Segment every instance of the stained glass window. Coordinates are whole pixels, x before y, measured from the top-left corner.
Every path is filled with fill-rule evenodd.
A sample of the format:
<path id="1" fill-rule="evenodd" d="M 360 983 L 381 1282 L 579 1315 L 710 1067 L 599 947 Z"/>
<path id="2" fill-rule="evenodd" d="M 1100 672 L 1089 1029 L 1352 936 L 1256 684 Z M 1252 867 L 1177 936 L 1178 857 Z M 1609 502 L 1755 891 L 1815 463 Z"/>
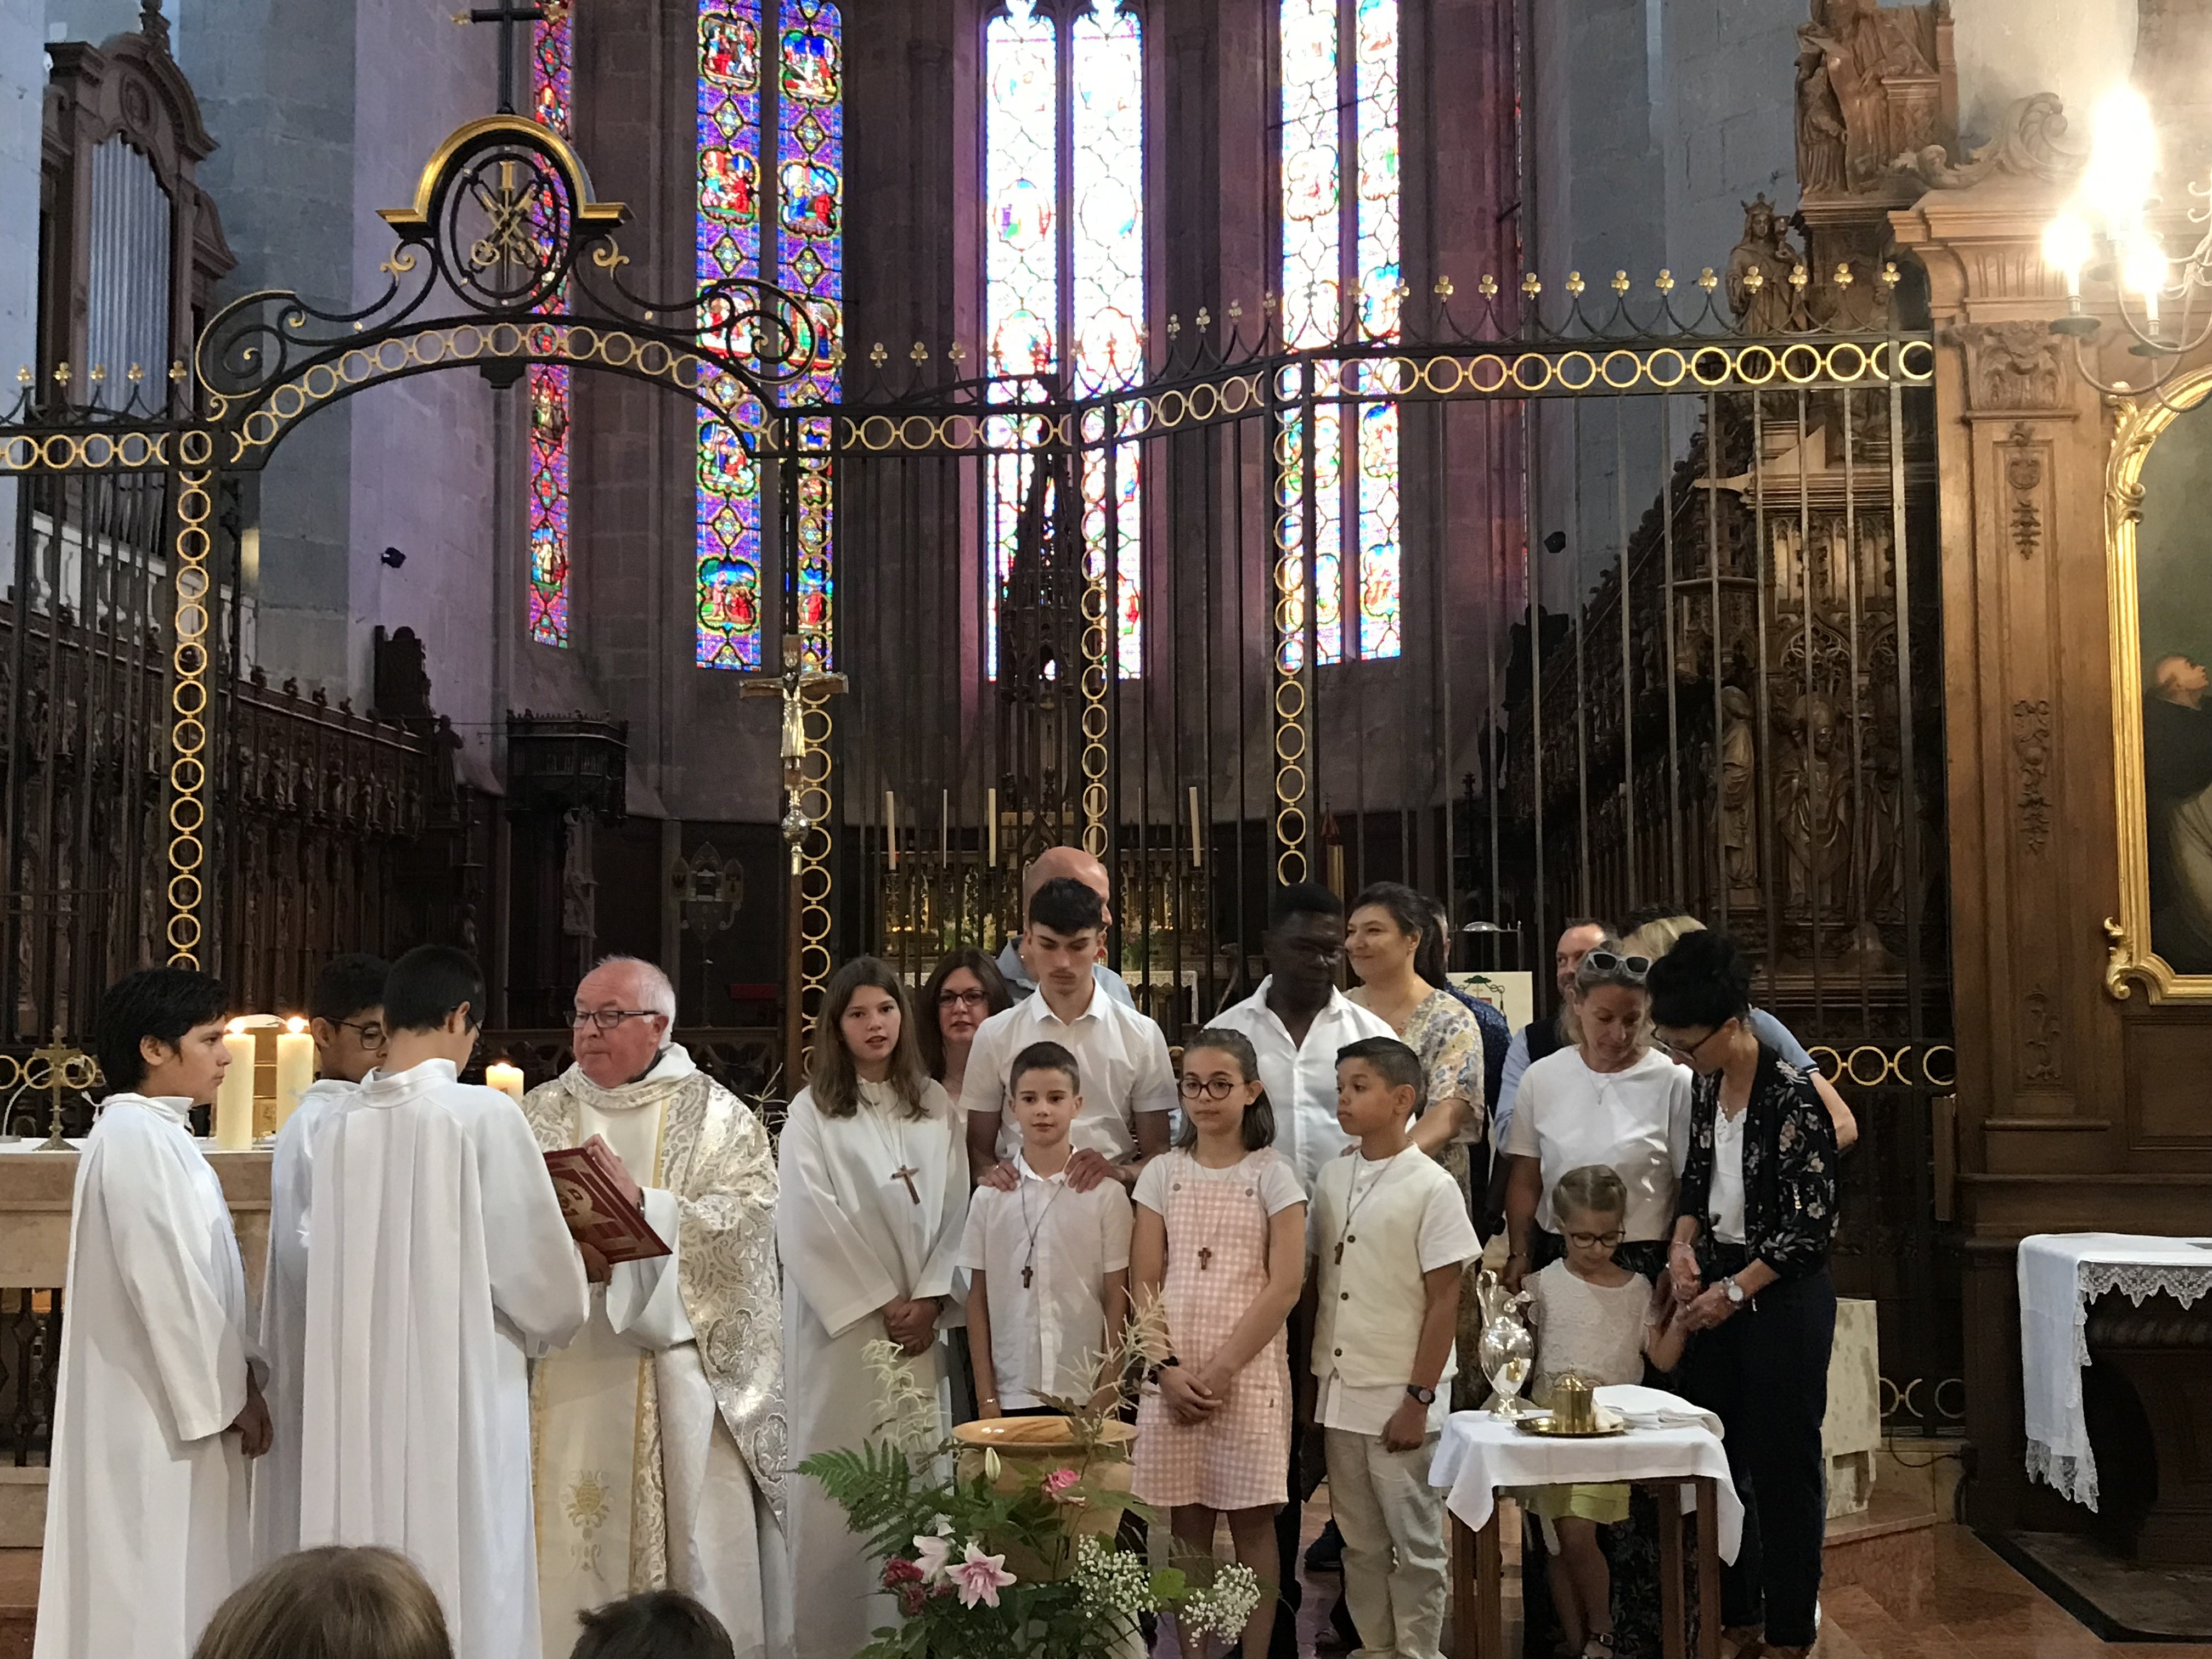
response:
<path id="1" fill-rule="evenodd" d="M 570 454 L 571 370 L 565 365 L 534 364 L 526 374 L 530 422 L 528 465 L 528 632 L 532 641 L 564 647 L 569 645 L 570 556 Z M 536 24 L 532 42 L 532 112 L 535 119 L 565 139 L 573 137 L 572 22 L 568 12 Z M 550 312 L 564 309 L 565 294 L 548 302 Z"/>
<path id="2" fill-rule="evenodd" d="M 699 19 L 696 257 L 700 283 L 765 276 L 802 299 L 815 319 L 816 360 L 811 373 L 790 390 L 794 402 L 835 398 L 840 386 L 836 364 L 842 328 L 842 21 L 836 0 L 702 0 Z M 763 594 L 762 471 L 727 425 L 703 416 L 699 425 L 696 530 L 697 655 L 701 666 L 760 669 L 767 599 Z M 805 464 L 799 482 L 796 569 L 800 629 L 809 667 L 828 668 L 834 618 L 834 485 L 827 458 Z M 800 441 L 827 444 L 827 426 L 806 422 Z"/>
<path id="3" fill-rule="evenodd" d="M 1280 0 L 1282 308 L 1283 343 L 1295 349 L 1321 349 L 1339 340 L 1398 338 L 1401 266 L 1398 0 Z M 1319 660 L 1396 656 L 1401 649 L 1400 421 L 1395 403 L 1316 403 L 1310 434 L 1297 412 L 1284 422 L 1279 441 L 1277 544 L 1287 556 L 1303 553 L 1308 511 L 1314 525 L 1315 629 Z M 1317 399 L 1360 392 L 1376 370 L 1363 362 L 1316 359 L 1310 368 Z M 1304 604 L 1294 602 L 1284 621 L 1292 658 L 1303 657 Z M 1287 375 L 1282 391 L 1294 398 L 1304 390 L 1302 378 Z"/>
<path id="4" fill-rule="evenodd" d="M 1143 375 L 1146 289 L 1143 34 L 1134 10 L 1116 0 L 1088 0 L 1059 21 L 1033 0 L 1006 0 L 987 25 L 984 264 L 987 356 L 994 375 L 1060 375 L 1074 397 L 1095 397 L 1135 384 Z M 1139 446 L 1125 442 L 1085 454 L 1079 481 L 1086 571 L 1096 580 L 1113 570 L 1116 661 L 1121 677 L 1142 673 L 1143 506 Z M 994 596 L 1007 580 L 1034 470 L 1018 456 L 994 461 L 989 532 Z M 996 673 L 996 603 L 991 608 L 988 650 Z"/>

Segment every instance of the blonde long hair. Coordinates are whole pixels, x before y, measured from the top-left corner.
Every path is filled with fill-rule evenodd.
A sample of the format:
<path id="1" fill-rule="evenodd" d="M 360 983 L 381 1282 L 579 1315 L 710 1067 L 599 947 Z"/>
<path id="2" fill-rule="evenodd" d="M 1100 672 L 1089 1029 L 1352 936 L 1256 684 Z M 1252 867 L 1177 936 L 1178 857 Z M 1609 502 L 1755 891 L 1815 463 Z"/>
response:
<path id="1" fill-rule="evenodd" d="M 397 1552 L 380 1547 L 324 1547 L 294 1553 L 274 1562 L 232 1594 L 216 1612 L 194 1649 L 193 1659 L 453 1659 L 453 1647 L 438 1598 L 412 1564 Z"/>

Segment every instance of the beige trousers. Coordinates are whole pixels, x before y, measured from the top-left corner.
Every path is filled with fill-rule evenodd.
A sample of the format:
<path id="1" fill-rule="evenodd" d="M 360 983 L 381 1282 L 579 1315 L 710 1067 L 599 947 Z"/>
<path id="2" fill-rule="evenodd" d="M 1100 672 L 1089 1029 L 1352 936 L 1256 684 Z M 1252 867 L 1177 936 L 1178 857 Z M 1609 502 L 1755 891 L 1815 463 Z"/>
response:
<path id="1" fill-rule="evenodd" d="M 1331 1509 L 1344 1539 L 1342 1565 L 1345 1598 L 1364 1644 L 1354 1659 L 1438 1659 L 1449 1587 L 1443 1494 L 1427 1483 L 1438 1438 L 1432 1435 L 1415 1449 L 1396 1453 L 1384 1449 L 1380 1437 L 1332 1429 L 1325 1432 Z"/>

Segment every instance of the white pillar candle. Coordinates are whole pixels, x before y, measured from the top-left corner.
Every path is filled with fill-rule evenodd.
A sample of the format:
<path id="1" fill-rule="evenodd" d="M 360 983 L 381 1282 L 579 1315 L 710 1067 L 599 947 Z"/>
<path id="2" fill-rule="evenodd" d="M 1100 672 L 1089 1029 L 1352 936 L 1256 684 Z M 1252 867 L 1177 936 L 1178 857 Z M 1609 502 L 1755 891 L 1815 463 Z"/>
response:
<path id="1" fill-rule="evenodd" d="M 222 1040 L 231 1060 L 222 1079 L 214 1108 L 214 1135 L 219 1148 L 228 1151 L 248 1150 L 253 1140 L 253 1112 L 255 1040 L 242 1018 L 230 1022 Z"/>
<path id="2" fill-rule="evenodd" d="M 315 1067 L 315 1047 L 304 1018 L 292 1017 L 276 1040 L 275 1106 L 275 1128 L 280 1132 L 313 1083 Z"/>
<path id="3" fill-rule="evenodd" d="M 506 1061 L 495 1061 L 488 1065 L 485 1073 L 486 1085 L 508 1096 L 519 1104 L 523 1101 L 525 1091 L 525 1076 L 520 1068 Z"/>

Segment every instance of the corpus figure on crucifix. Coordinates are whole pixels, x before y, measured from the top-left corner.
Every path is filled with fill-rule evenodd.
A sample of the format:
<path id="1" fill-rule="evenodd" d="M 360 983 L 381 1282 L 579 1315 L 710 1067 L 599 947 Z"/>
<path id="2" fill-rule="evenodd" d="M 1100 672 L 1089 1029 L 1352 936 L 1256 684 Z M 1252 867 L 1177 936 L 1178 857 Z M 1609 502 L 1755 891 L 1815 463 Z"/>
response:
<path id="1" fill-rule="evenodd" d="M 780 1144 L 777 1231 L 784 1272 L 783 1313 L 792 1466 L 818 1451 L 856 1446 L 877 1432 L 881 1412 L 864 1355 L 870 1344 L 888 1339 L 903 1350 L 921 1386 L 934 1394 L 941 1426 L 951 1421 L 942 1327 L 959 1322 L 964 1291 L 957 1265 L 969 1191 L 964 1140 L 943 1086 L 929 1079 L 920 1055 L 908 997 L 896 971 L 873 957 L 849 962 L 830 980 L 812 1049 L 810 1083 L 792 1103 Z M 850 1659 L 878 1626 L 894 1622 L 875 1568 L 839 1507 L 816 1482 L 793 1480 L 787 1494 L 797 1620 L 795 1659 Z"/>

